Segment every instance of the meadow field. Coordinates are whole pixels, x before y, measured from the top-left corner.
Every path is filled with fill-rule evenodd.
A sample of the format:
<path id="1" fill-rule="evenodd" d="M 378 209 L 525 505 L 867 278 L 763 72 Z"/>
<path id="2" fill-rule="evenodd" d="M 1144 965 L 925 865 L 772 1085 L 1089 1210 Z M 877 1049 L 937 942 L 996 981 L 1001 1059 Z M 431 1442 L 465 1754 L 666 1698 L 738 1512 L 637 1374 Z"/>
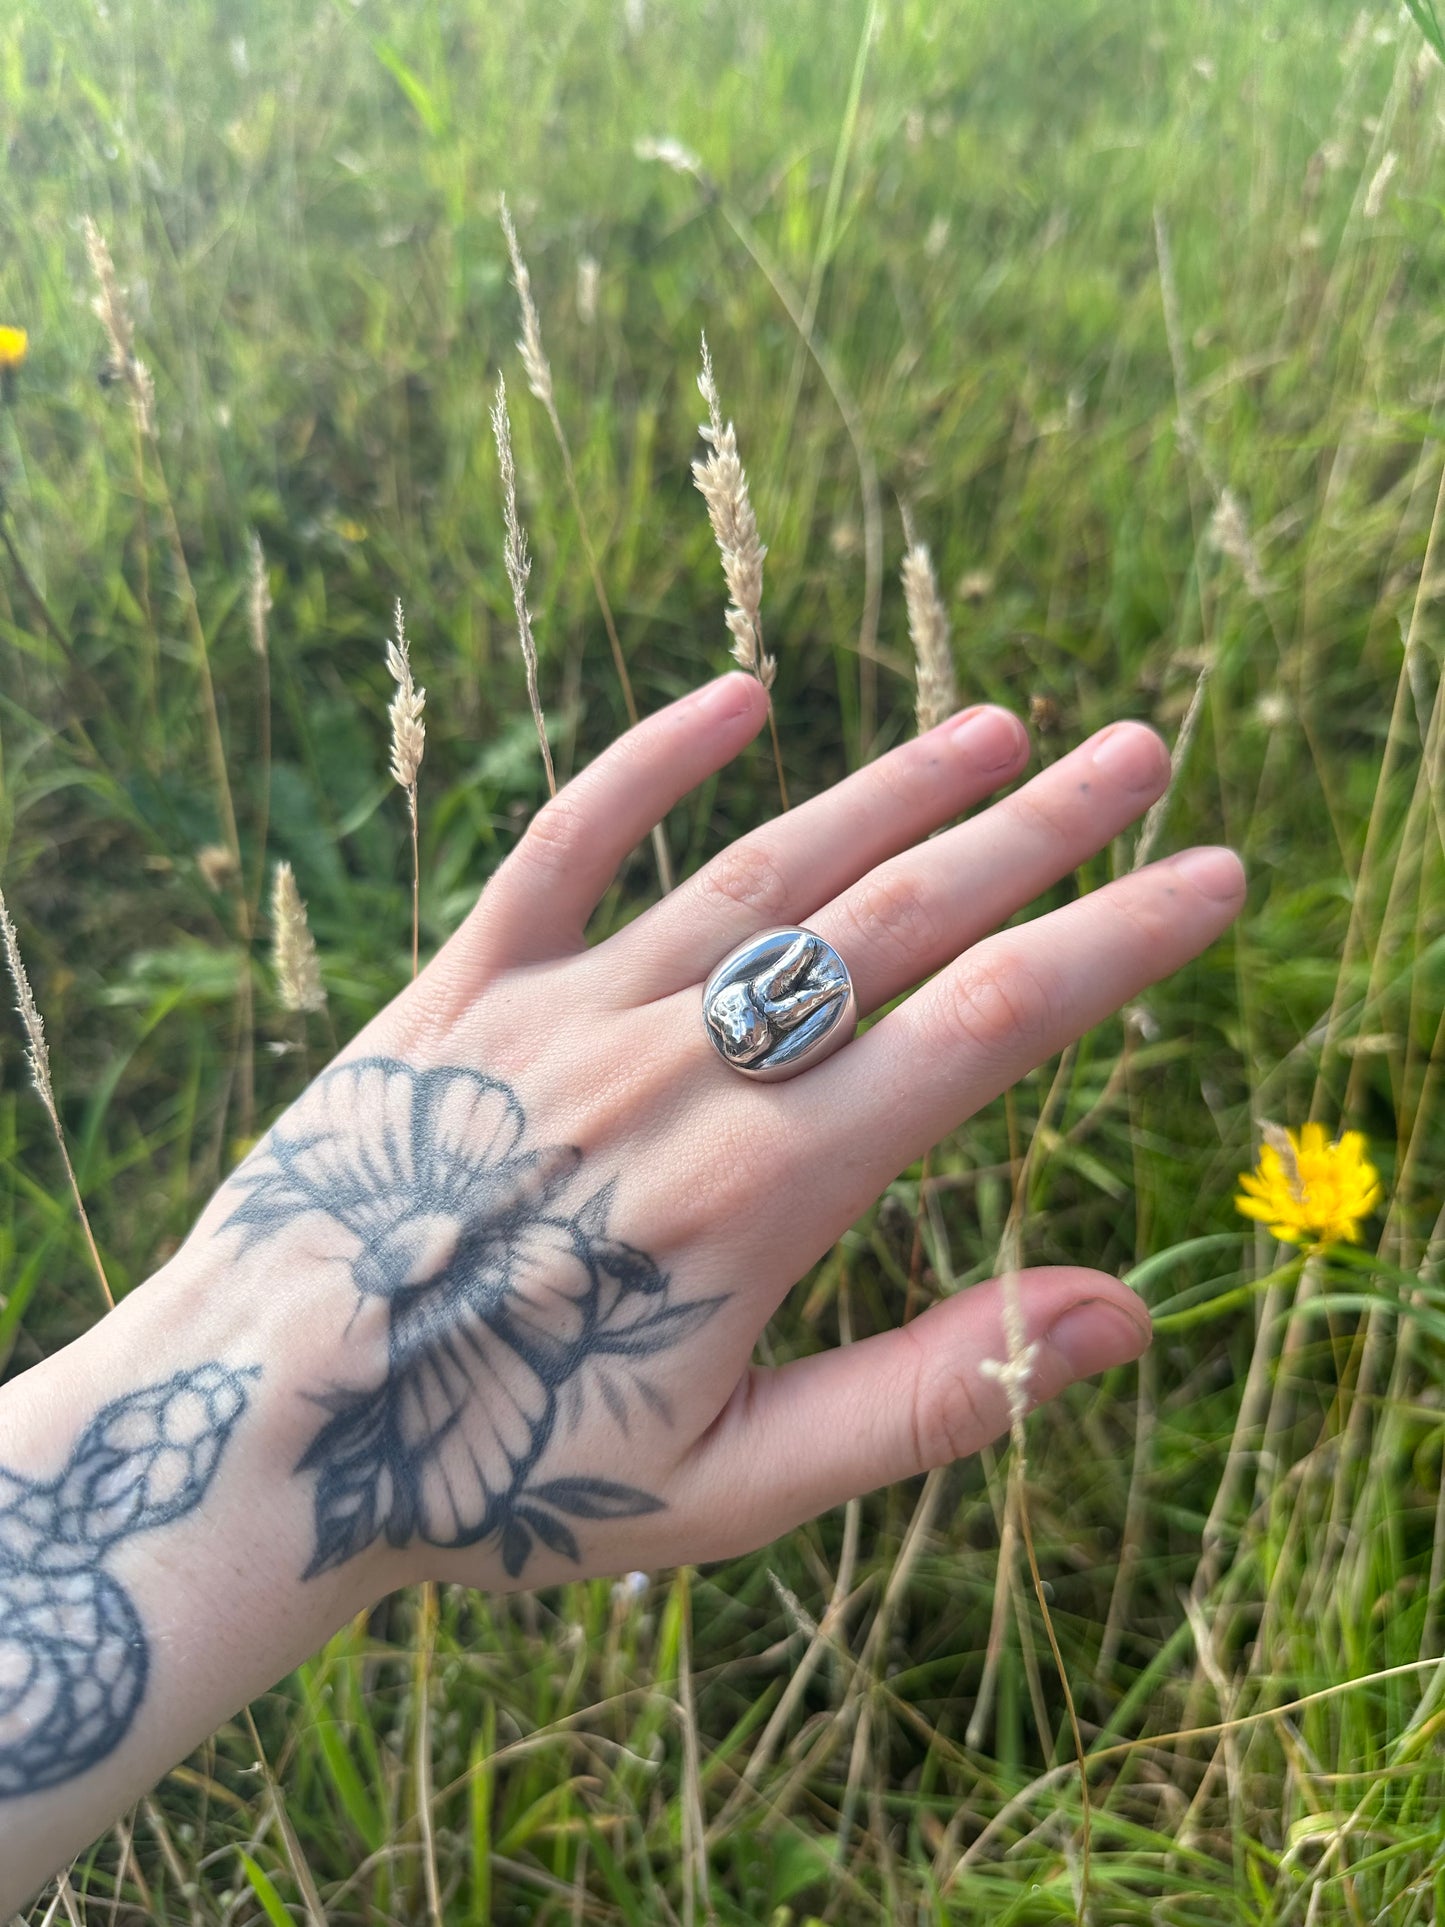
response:
<path id="1" fill-rule="evenodd" d="M 387 634 L 400 596 L 428 708 L 418 819 L 422 958 L 453 929 L 546 791 L 502 551 L 502 497 L 488 416 L 499 371 L 508 378 L 544 709 L 560 780 L 627 724 L 591 559 L 644 713 L 726 665 L 725 588 L 697 491 L 699 335 L 705 328 L 768 550 L 763 605 L 783 766 L 797 802 L 914 730 L 914 659 L 899 575 L 906 519 L 933 554 L 963 701 L 998 700 L 1030 719 L 1037 765 L 1121 714 L 1152 722 L 1176 753 L 1166 804 L 1051 900 L 1192 840 L 1232 842 L 1249 867 L 1248 907 L 1228 940 L 1022 1084 L 906 1173 L 786 1302 L 763 1347 L 779 1359 L 878 1331 L 1022 1258 L 1115 1268 L 1151 1306 L 1158 1336 L 1144 1360 L 1034 1413 L 1018 1445 L 869 1498 L 732 1564 L 495 1598 L 456 1590 L 393 1597 L 221 1731 L 35 1904 L 27 1920 L 231 1927 L 299 1921 L 867 1927 L 868 1923 L 1445 1924 L 1445 711 L 1441 691 L 1445 558 L 1445 73 L 1408 13 L 1325 0 L 798 0 L 773 8 L 742 0 L 19 0 L 0 11 L 0 329 L 25 329 L 0 384 L 0 880 L 47 1026 L 58 1107 L 102 1261 L 120 1295 L 172 1253 L 219 1178 L 412 969 L 411 828 L 389 768 Z M 0 1040 L 0 1372 L 13 1376 L 90 1325 L 104 1306 L 16 1019 Z M 1234 1204 L 1263 1140 L 1361 1132 L 1381 1190 L 1358 1238 L 1281 1243 Z M 767 736 L 666 824 L 678 876 L 778 807 Z M 326 1006 L 288 1010 L 271 964 L 270 879 L 284 860 L 309 907 Z M 505 193 L 528 261 L 576 485 L 527 379 L 498 200 Z M 605 930 L 656 896 L 656 853 L 641 847 L 603 908 Z M 122 316 L 102 325 L 87 220 L 109 249 Z M 111 338 L 119 324 L 155 386 L 148 404 Z"/>

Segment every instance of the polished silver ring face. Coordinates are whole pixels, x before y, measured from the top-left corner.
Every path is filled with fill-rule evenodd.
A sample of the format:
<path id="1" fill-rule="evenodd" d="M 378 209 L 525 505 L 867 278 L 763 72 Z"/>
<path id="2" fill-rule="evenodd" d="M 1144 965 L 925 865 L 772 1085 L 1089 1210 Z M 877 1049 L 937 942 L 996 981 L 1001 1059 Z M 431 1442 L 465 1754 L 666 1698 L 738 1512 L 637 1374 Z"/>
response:
<path id="1" fill-rule="evenodd" d="M 738 946 L 719 963 L 703 990 L 703 1014 L 708 1037 L 724 1062 L 744 1075 L 761 1082 L 788 1078 L 826 1058 L 853 1037 L 857 1018 L 856 999 L 850 975 L 839 954 L 825 940 L 804 928 L 790 927 L 767 931 Z"/>

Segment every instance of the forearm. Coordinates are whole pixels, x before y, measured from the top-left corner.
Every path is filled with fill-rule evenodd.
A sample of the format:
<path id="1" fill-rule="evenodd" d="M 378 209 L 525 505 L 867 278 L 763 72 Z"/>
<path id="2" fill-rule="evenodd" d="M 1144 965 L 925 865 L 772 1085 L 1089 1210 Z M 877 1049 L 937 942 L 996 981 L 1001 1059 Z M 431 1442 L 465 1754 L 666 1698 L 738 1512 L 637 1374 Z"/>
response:
<path id="1" fill-rule="evenodd" d="M 376 1563 L 362 1560 L 304 1579 L 311 1548 L 306 1492 L 292 1474 L 314 1420 L 317 1340 L 315 1294 L 294 1276 L 268 1289 L 250 1267 L 221 1275 L 185 1253 L 89 1333 L 0 1391 L 0 1919 L 6 1916 L 240 1705 L 274 1682 L 387 1585 Z"/>

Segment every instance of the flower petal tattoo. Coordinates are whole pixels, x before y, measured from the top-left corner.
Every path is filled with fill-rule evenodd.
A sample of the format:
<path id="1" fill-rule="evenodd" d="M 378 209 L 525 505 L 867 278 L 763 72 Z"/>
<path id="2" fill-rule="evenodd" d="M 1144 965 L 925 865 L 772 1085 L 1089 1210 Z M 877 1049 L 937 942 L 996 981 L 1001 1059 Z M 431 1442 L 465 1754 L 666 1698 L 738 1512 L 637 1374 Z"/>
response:
<path id="1" fill-rule="evenodd" d="M 495 1540 L 508 1575 L 519 1576 L 536 1542 L 575 1562 L 581 1551 L 567 1519 L 606 1520 L 661 1510 L 656 1495 L 595 1477 L 535 1477 L 560 1428 L 574 1427 L 595 1396 L 625 1433 L 639 1402 L 667 1417 L 666 1402 L 641 1371 L 643 1361 L 683 1340 L 711 1317 L 722 1297 L 672 1303 L 668 1279 L 649 1255 L 608 1235 L 611 1183 L 566 1208 L 582 1158 L 573 1147 L 524 1147 L 526 1117 L 514 1091 L 500 1081 L 458 1066 L 419 1070 L 397 1059 L 365 1058 L 335 1066 L 275 1127 L 231 1182 L 246 1195 L 227 1220 L 251 1245 L 274 1237 L 308 1214 L 323 1214 L 347 1233 L 347 1260 L 360 1303 L 378 1297 L 388 1306 L 388 1358 L 370 1382 L 316 1394 L 327 1416 L 296 1468 L 315 1477 L 315 1547 L 305 1577 L 339 1565 L 383 1536 L 395 1547 L 417 1539 L 447 1549 Z"/>
<path id="2" fill-rule="evenodd" d="M 36 1793 L 63 1783 L 104 1759 L 124 1739 L 146 1689 L 150 1647 L 140 1617 L 125 1589 L 102 1566 L 106 1554 L 122 1539 L 167 1525 L 194 1509 L 205 1496 L 232 1431 L 248 1404 L 246 1381 L 258 1375 L 257 1367 L 237 1370 L 209 1362 L 106 1404 L 81 1436 L 62 1475 L 53 1482 L 35 1481 L 0 1467 L 0 1799 Z"/>

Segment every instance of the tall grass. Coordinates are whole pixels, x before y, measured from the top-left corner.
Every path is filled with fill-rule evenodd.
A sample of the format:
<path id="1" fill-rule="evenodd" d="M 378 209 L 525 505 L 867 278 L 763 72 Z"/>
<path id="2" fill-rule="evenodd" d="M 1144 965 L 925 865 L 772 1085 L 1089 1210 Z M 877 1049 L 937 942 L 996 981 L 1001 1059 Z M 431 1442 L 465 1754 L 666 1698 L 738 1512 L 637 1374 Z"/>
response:
<path id="1" fill-rule="evenodd" d="M 290 864 L 344 1038 L 455 924 L 545 791 L 505 559 L 489 408 L 498 370 L 516 378 L 517 293 L 496 215 L 506 187 L 522 233 L 570 481 L 545 407 L 511 422 L 517 513 L 537 558 L 526 606 L 559 782 L 626 721 L 605 606 L 642 712 L 722 665 L 715 555 L 692 483 L 695 340 L 707 328 L 766 539 L 780 762 L 796 799 L 914 727 L 899 501 L 926 534 L 963 701 L 996 698 L 1036 716 L 1043 760 L 1120 712 L 1153 720 L 1175 752 L 1164 806 L 1058 890 L 1056 900 L 1198 835 L 1242 848 L 1252 891 L 1237 932 L 906 1171 L 805 1282 L 766 1334 L 775 1358 L 868 1334 L 1016 1259 L 1114 1265 L 1150 1303 L 1159 1336 L 1145 1361 L 1026 1419 L 1026 1444 L 866 1501 L 714 1570 L 495 1599 L 454 1591 L 396 1599 L 355 1624 L 177 1772 L 72 1874 L 81 1919 L 771 1922 L 1419 1923 L 1445 1912 L 1445 1533 L 1442 739 L 1440 70 L 1410 23 L 1344 6 L 1054 5 L 694 7 L 448 3 L 178 10 L 157 0 L 58 1 L 0 18 L 0 319 L 31 331 L 0 425 L 0 874 L 48 1029 L 58 1110 L 104 1273 L 121 1296 L 171 1251 L 210 1188 L 316 1065 L 261 956 L 260 880 Z M 1 1060 L 0 1362 L 17 1372 L 94 1318 L 94 1275 L 17 1029 Z M 1386 1192 L 1362 1247 L 1296 1256 L 1231 1207 L 1261 1122 L 1364 1131 Z M 427 785 L 416 850 L 386 767 L 391 681 L 377 645 L 399 594 L 425 647 Z M 679 875 L 776 805 L 766 745 L 672 813 L 665 851 Z M 103 233 L 152 413 L 92 311 L 83 218 Z M 640 851 L 602 911 L 606 931 L 657 890 L 658 857 Z"/>

